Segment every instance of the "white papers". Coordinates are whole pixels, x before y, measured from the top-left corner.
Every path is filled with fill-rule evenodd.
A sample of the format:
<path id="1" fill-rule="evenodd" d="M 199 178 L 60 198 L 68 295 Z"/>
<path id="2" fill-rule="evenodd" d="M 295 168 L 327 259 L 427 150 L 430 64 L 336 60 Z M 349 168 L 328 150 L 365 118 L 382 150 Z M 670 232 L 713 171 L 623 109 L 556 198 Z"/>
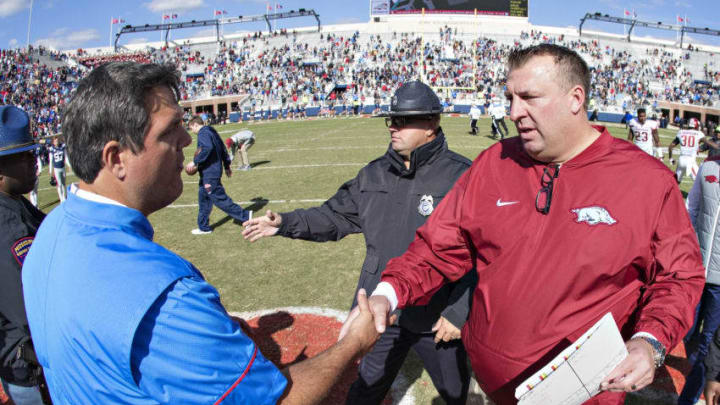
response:
<path id="1" fill-rule="evenodd" d="M 603 380 L 628 354 L 625 345 L 611 313 L 608 313 L 570 346 L 562 352 L 544 367 L 517 387 L 514 395 L 519 401 L 518 405 L 579 405 L 599 393 L 599 385 Z"/>

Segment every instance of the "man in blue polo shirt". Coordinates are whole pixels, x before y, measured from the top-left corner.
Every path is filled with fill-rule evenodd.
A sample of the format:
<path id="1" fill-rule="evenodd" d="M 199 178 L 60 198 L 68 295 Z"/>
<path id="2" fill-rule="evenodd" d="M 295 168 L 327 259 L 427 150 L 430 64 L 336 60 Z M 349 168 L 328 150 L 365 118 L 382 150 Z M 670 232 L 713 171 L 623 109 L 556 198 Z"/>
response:
<path id="1" fill-rule="evenodd" d="M 119 62 L 98 67 L 82 80 L 65 113 L 64 129 L 72 166 L 80 181 L 72 186 L 67 200 L 47 216 L 25 261 L 22 276 L 25 303 L 38 360 L 43 367 L 54 404 L 299 404 L 319 401 L 336 382 L 346 365 L 370 348 L 376 339 L 364 292 L 357 294 L 366 316 L 354 326 L 351 336 L 315 357 L 280 371 L 262 355 L 253 341 L 228 316 L 215 289 L 189 261 L 153 242 L 153 228 L 146 217 L 172 203 L 182 192 L 183 150 L 192 140 L 183 127 L 182 112 L 177 103 L 179 75 L 173 66 Z"/>

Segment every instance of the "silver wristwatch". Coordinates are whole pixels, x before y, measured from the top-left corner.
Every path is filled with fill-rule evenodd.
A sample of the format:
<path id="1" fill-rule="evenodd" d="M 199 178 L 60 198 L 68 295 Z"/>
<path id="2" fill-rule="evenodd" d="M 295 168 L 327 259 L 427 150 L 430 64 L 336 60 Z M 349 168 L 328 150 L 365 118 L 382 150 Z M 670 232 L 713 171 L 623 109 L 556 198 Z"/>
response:
<path id="1" fill-rule="evenodd" d="M 662 366 L 664 362 L 666 354 L 666 348 L 657 340 L 653 338 L 645 336 L 640 336 L 640 338 L 644 340 L 650 344 L 653 350 L 653 358 L 656 369 Z"/>

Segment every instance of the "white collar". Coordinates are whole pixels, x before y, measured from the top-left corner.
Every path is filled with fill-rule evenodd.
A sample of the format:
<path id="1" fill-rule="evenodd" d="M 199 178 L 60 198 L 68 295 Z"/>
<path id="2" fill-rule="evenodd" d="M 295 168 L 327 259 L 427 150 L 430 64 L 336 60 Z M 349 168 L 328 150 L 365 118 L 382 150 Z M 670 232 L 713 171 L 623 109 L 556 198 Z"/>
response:
<path id="1" fill-rule="evenodd" d="M 99 203 L 109 204 L 118 206 L 127 207 L 127 206 L 114 200 L 98 194 L 85 190 L 79 188 L 76 183 L 72 183 L 70 187 L 70 192 L 74 194 L 78 197 L 87 200 Z"/>

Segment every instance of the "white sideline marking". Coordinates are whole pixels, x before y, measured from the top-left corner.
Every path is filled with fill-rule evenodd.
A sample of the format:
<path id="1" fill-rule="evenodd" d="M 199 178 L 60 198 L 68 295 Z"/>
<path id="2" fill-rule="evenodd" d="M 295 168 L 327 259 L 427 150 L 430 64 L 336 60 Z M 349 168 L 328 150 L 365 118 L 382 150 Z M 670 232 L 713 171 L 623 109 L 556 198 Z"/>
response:
<path id="1" fill-rule="evenodd" d="M 296 203 L 315 203 L 324 202 L 328 199 L 292 199 L 290 200 L 268 200 L 267 203 L 270 204 Z M 187 208 L 198 207 L 198 204 L 174 204 L 167 207 L 168 208 Z M 237 201 L 236 204 L 243 205 L 250 205 L 258 201 Z"/>
<path id="2" fill-rule="evenodd" d="M 287 312 L 293 314 L 308 314 L 324 316 L 335 319 L 342 323 L 347 318 L 348 312 L 328 308 L 316 307 L 280 307 L 282 308 L 269 309 L 245 312 L 229 312 L 230 315 L 239 317 L 243 319 L 250 319 L 269 314 L 280 312 Z M 392 405 L 415 405 L 415 398 L 412 392 L 413 388 L 401 371 L 397 376 L 391 387 Z"/>
<path id="3" fill-rule="evenodd" d="M 305 151 L 330 150 L 346 150 L 369 149 L 387 149 L 387 145 L 378 145 L 376 146 L 331 146 L 323 147 L 301 148 L 285 148 L 265 150 L 261 152 L 258 152 L 258 154 L 263 153 L 286 152 Z"/>

